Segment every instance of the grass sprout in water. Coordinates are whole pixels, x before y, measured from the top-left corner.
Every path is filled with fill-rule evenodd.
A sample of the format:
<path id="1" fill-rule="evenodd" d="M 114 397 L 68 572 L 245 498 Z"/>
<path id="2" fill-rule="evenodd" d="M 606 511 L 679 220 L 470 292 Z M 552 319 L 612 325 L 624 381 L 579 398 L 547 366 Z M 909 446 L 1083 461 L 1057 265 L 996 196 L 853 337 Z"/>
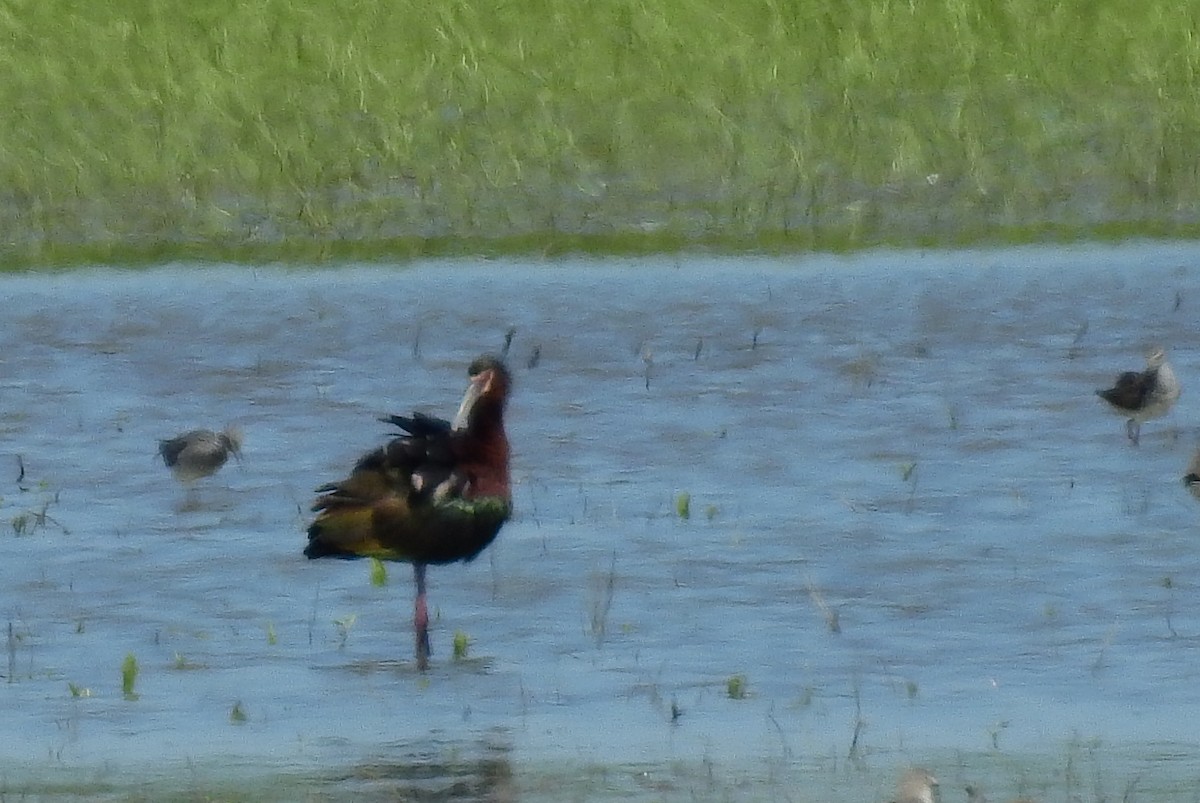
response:
<path id="1" fill-rule="evenodd" d="M 40 530 L 53 527 L 66 536 L 71 532 L 66 526 L 48 513 L 51 508 L 59 503 L 59 491 L 50 492 L 48 484 L 44 481 L 38 483 L 37 500 L 33 504 L 19 507 L 17 512 L 12 515 L 9 522 L 14 534 L 18 536 L 32 535 Z M 5 500 L 0 499 L 0 506 L 3 506 Z M 22 488 L 23 493 L 32 489 Z"/>
<path id="2" fill-rule="evenodd" d="M 470 640 L 467 634 L 461 630 L 457 630 L 454 635 L 453 640 L 453 658 L 457 661 L 465 660 L 468 656 Z"/>
<path id="3" fill-rule="evenodd" d="M 676 513 L 680 519 L 687 520 L 690 518 L 690 506 L 691 498 L 690 494 L 686 492 L 682 492 L 677 495 L 675 502 Z"/>
<path id="4" fill-rule="evenodd" d="M 244 724 L 248 719 L 241 701 L 239 700 L 234 703 L 230 712 L 230 722 L 235 725 Z"/>
<path id="5" fill-rule="evenodd" d="M 124 659 L 121 666 L 121 672 L 122 692 L 124 697 L 128 700 L 135 700 L 139 697 L 135 692 L 136 683 L 139 673 L 139 667 L 137 659 L 133 653 L 128 653 Z"/>

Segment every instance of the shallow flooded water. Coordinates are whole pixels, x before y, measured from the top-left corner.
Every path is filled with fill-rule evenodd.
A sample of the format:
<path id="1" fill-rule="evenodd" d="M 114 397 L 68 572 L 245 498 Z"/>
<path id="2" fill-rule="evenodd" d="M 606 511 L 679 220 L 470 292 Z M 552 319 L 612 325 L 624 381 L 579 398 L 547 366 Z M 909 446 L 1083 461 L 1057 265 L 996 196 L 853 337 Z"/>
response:
<path id="1" fill-rule="evenodd" d="M 1149 245 L 756 259 L 441 263 L 312 271 L 192 266 L 3 278 L 0 379 L 0 609 L 8 632 L 0 724 L 0 790 L 14 794 L 121 798 L 872 801 L 887 799 L 902 766 L 926 764 L 942 778 L 942 801 L 964 800 L 963 784 L 982 783 L 996 800 L 1022 793 L 1057 800 L 1192 800 L 1200 771 L 1200 508 L 1179 481 L 1198 442 L 1200 244 Z M 509 328 L 516 389 L 509 410 L 517 515 L 476 562 L 429 570 L 434 663 L 424 675 L 413 668 L 411 570 L 391 563 L 386 586 L 373 585 L 368 562 L 308 561 L 301 555 L 313 492 L 389 434 L 376 416 L 415 409 L 451 416 L 474 355 L 502 349 Z M 1165 343 L 1185 392 L 1167 419 L 1145 423 L 1137 448 L 1093 393 Z M 197 426 L 243 428 L 245 458 L 185 492 L 155 456 L 157 440 Z M 130 655 L 138 666 L 125 694 L 121 667 Z M 470 643 L 464 659 L 451 646 L 460 631 Z"/>

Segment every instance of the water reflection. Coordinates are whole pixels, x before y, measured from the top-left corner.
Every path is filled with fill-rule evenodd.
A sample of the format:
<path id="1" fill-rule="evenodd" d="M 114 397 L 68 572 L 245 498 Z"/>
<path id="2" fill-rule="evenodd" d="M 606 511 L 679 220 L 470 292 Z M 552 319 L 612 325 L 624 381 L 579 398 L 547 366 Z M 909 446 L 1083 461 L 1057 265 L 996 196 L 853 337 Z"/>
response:
<path id="1" fill-rule="evenodd" d="M 459 745 L 427 744 L 399 744 L 381 747 L 377 755 L 345 769 L 326 773 L 316 780 L 313 789 L 344 799 L 366 800 L 463 801 L 467 803 L 510 803 L 518 799 L 509 746 L 496 735 L 478 744 Z"/>

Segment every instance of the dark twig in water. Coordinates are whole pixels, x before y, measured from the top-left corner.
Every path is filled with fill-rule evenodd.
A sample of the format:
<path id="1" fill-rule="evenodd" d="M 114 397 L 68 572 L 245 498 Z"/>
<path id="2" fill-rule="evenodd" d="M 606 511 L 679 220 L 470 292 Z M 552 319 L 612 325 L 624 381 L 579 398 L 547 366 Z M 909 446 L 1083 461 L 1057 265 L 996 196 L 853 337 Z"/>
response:
<path id="1" fill-rule="evenodd" d="M 918 465 L 915 461 L 901 466 L 902 479 L 910 484 L 909 495 L 905 505 L 905 513 L 912 513 L 915 506 L 915 495 L 917 491 L 918 477 L 917 469 Z"/>
<path id="2" fill-rule="evenodd" d="M 1071 346 L 1068 351 L 1068 359 L 1074 360 L 1080 355 L 1082 342 L 1088 331 L 1089 323 L 1085 319 L 1076 332 Z"/>
<path id="3" fill-rule="evenodd" d="M 1101 643 L 1096 659 L 1093 663 L 1092 668 L 1093 674 L 1098 674 L 1104 667 L 1107 649 L 1114 642 L 1118 627 L 1114 624 L 1109 629 Z"/>
<path id="4" fill-rule="evenodd" d="M 19 470 L 19 474 L 16 481 L 18 488 L 22 491 L 27 491 L 28 489 L 26 486 L 22 485 L 26 473 L 22 455 L 18 453 L 16 456 Z"/>
<path id="5" fill-rule="evenodd" d="M 49 506 L 58 502 L 57 492 L 53 499 L 44 501 L 40 511 L 31 514 L 34 519 L 34 528 L 40 528 L 45 527 L 47 523 L 52 524 L 61 530 L 63 534 L 70 535 L 69 531 L 62 523 L 47 514 Z"/>
<path id="6" fill-rule="evenodd" d="M 865 721 L 862 716 L 860 691 L 856 682 L 854 690 L 855 710 L 855 717 L 853 733 L 851 742 L 847 757 L 849 761 L 857 763 L 859 756 L 860 738 L 865 727 Z"/>
<path id="7" fill-rule="evenodd" d="M 506 358 L 510 350 L 512 342 L 517 332 L 517 327 L 510 327 L 506 332 L 504 339 L 504 343 L 500 355 L 502 359 Z"/>
<path id="8" fill-rule="evenodd" d="M 7 640 L 8 662 L 8 675 L 7 679 L 9 683 L 15 682 L 16 647 L 16 638 L 12 621 L 8 622 Z"/>
<path id="9" fill-rule="evenodd" d="M 541 352 L 540 344 L 536 344 L 533 348 L 527 361 L 526 367 L 531 370 L 536 368 L 540 362 Z"/>
<path id="10" fill-rule="evenodd" d="M 497 568 L 496 559 L 496 552 L 493 550 L 489 552 L 489 561 L 492 583 L 492 590 L 491 594 L 493 601 L 498 600 L 499 594 L 500 576 Z"/>
<path id="11" fill-rule="evenodd" d="M 806 586 L 811 600 L 822 614 L 824 618 L 829 631 L 836 634 L 841 632 L 838 610 L 829 607 L 819 589 L 817 589 L 810 581 Z"/>
<path id="12" fill-rule="evenodd" d="M 592 609 L 591 626 L 592 634 L 598 647 L 602 644 L 607 630 L 607 622 L 615 592 L 615 581 L 616 575 L 615 568 L 616 552 L 614 551 L 611 558 L 610 568 L 597 600 L 593 602 Z"/>
<path id="13" fill-rule="evenodd" d="M 1136 791 L 1142 777 L 1141 772 L 1129 780 L 1126 786 L 1122 799 L 1123 803 L 1131 803 L 1137 799 L 1136 795 Z"/>
<path id="14" fill-rule="evenodd" d="M 782 751 L 782 756 L 786 761 L 792 758 L 793 752 L 788 741 L 784 730 L 773 714 L 773 703 L 771 708 L 767 714 L 768 721 L 774 726 L 778 733 L 780 739 Z"/>
<path id="15" fill-rule="evenodd" d="M 1167 592 L 1167 599 L 1165 607 L 1165 615 L 1166 627 L 1172 638 L 1178 638 L 1178 634 L 1174 627 L 1172 622 L 1173 608 L 1173 579 L 1169 576 L 1165 576 L 1161 583 L 1164 588 Z"/>
<path id="16" fill-rule="evenodd" d="M 698 361 L 703 351 L 704 343 L 703 337 L 699 337 L 697 341 L 694 352 L 694 361 Z"/>
<path id="17" fill-rule="evenodd" d="M 308 643 L 310 647 L 313 643 L 315 626 L 317 615 L 319 599 L 319 585 L 314 592 L 314 598 L 312 608 L 311 615 L 308 621 Z"/>

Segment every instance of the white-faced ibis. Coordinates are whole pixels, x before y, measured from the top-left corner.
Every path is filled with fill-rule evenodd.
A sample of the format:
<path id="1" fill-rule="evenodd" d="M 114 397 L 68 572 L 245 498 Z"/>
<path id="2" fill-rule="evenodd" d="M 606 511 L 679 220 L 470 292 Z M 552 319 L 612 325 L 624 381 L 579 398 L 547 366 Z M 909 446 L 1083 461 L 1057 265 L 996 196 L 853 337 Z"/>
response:
<path id="1" fill-rule="evenodd" d="M 938 803 L 938 780 L 928 771 L 922 768 L 911 768 L 902 775 L 897 784 L 897 795 L 893 803 Z"/>
<path id="2" fill-rule="evenodd" d="M 318 513 L 308 530 L 307 557 L 368 558 L 412 563 L 416 585 L 414 625 L 418 669 L 427 669 L 430 648 L 425 583 L 426 565 L 472 560 L 492 542 L 512 511 L 509 471 L 509 447 L 502 418 L 511 387 L 510 374 L 500 359 L 484 355 L 470 364 L 468 389 L 453 422 L 418 413 L 382 419 L 404 431 L 385 445 L 363 456 L 345 480 L 322 486 L 312 509 Z"/>
<path id="3" fill-rule="evenodd" d="M 241 431 L 234 427 L 228 427 L 220 433 L 205 429 L 196 429 L 170 439 L 159 440 L 159 452 L 165 464 L 179 481 L 188 484 L 214 473 L 225 464 L 230 453 L 240 460 L 242 441 Z"/>
<path id="4" fill-rule="evenodd" d="M 1127 417 L 1126 428 L 1129 439 L 1136 445 L 1139 441 L 1141 423 L 1164 416 L 1178 400 L 1180 393 L 1180 385 L 1167 359 L 1165 349 L 1156 346 L 1147 353 L 1147 368 L 1141 372 L 1129 371 L 1120 374 L 1111 388 L 1097 391 L 1098 395 L 1102 398 L 1118 413 Z"/>

